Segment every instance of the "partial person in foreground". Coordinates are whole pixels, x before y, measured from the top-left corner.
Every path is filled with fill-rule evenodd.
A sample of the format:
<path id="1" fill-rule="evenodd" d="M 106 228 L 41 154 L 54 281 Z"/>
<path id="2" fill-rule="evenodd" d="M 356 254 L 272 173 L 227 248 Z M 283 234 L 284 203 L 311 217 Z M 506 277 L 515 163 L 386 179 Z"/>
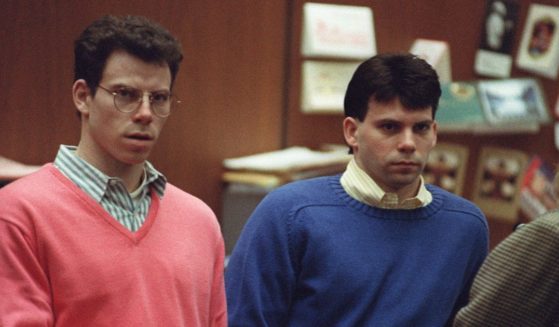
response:
<path id="1" fill-rule="evenodd" d="M 441 326 L 452 323 L 455 314 L 466 302 L 471 283 L 488 250 L 488 229 L 485 215 L 472 203 L 433 185 L 425 185 L 421 175 L 429 155 L 437 140 L 436 111 L 441 92 L 437 74 L 424 60 L 409 54 L 380 54 L 362 63 L 351 78 L 345 97 L 345 118 L 342 125 L 343 135 L 354 156 L 343 175 L 329 176 L 294 182 L 273 191 L 259 204 L 249 219 L 232 253 L 226 273 L 226 285 L 230 326 Z"/>
<path id="2" fill-rule="evenodd" d="M 71 91 L 82 128 L 78 146 L 61 145 L 53 163 L 46 164 L 38 171 L 9 184 L 0 191 L 0 326 L 205 326 L 227 326 L 223 278 L 224 246 L 217 220 L 211 209 L 200 200 L 170 184 L 147 160 L 169 115 L 176 109 L 173 84 L 183 57 L 179 42 L 164 28 L 146 18 L 135 16 L 118 17 L 106 16 L 90 24 L 75 42 L 75 80 Z"/>
<path id="3" fill-rule="evenodd" d="M 537 218 L 533 221 L 520 227 L 498 245 L 490 254 L 480 269 L 472 287 L 469 304 L 459 312 L 454 323 L 455 327 L 470 326 L 489 327 L 493 326 L 522 327 L 532 327 L 559 326 L 559 210 L 556 209 Z M 559 194 L 559 172 L 555 177 L 555 194 Z"/>

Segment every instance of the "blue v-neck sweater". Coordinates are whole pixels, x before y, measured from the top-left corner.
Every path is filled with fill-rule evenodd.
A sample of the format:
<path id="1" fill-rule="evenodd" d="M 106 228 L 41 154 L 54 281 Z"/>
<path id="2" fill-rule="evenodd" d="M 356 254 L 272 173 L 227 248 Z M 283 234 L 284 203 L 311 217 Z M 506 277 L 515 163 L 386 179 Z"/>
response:
<path id="1" fill-rule="evenodd" d="M 472 281 L 488 250 L 488 227 L 483 213 L 471 202 L 431 185 L 427 186 L 434 199 L 428 206 L 412 210 L 391 210 L 372 207 L 350 197 L 344 190 L 338 175 L 295 182 L 271 192 L 259 205 L 249 219 L 233 252 L 226 273 L 226 288 L 230 326 L 444 326 L 466 301 Z"/>

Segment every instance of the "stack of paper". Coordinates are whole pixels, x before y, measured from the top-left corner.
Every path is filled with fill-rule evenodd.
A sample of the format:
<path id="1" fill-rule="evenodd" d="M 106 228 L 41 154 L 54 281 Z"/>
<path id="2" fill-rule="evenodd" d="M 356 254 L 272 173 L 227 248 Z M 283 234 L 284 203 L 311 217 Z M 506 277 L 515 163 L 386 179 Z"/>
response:
<path id="1" fill-rule="evenodd" d="M 347 151 L 318 151 L 303 147 L 291 147 L 285 149 L 224 160 L 223 165 L 226 170 L 223 176 L 224 182 L 237 182 L 263 185 L 261 186 L 273 187 L 290 181 L 324 175 L 326 175 L 342 172 L 351 158 Z"/>
<path id="2" fill-rule="evenodd" d="M 31 165 L 27 165 L 4 157 L 0 156 L 0 181 L 11 181 L 24 176 L 38 170 L 40 166 Z"/>

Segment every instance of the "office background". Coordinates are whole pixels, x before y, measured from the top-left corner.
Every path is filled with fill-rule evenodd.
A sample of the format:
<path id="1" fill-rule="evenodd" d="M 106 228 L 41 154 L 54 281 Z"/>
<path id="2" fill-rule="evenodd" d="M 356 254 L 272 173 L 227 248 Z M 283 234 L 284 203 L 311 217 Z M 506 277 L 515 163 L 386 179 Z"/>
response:
<path id="1" fill-rule="evenodd" d="M 52 161 L 60 144 L 76 144 L 79 138 L 79 122 L 70 96 L 73 79 L 73 41 L 87 24 L 104 14 L 136 14 L 146 16 L 161 23 L 181 40 L 185 57 L 176 81 L 175 91 L 184 104 L 170 116 L 159 143 L 150 160 L 177 186 L 201 198 L 210 205 L 221 220 L 223 184 L 221 180 L 223 159 L 299 145 L 315 148 L 325 143 L 343 143 L 340 114 L 316 115 L 303 114 L 300 110 L 301 66 L 300 44 L 303 0 L 230 0 L 208 1 L 203 0 L 113 1 L 65 1 L 3 0 L 0 15 L 0 155 L 28 164 L 41 164 Z M 446 41 L 449 45 L 453 80 L 481 79 L 474 72 L 474 57 L 480 41 L 486 1 L 479 0 L 373 0 L 340 0 L 319 2 L 369 6 L 373 10 L 377 52 L 407 51 L 417 37 Z M 542 156 L 547 162 L 559 163 L 559 156 L 554 144 L 553 125 L 544 125 L 538 134 L 474 135 L 468 133 L 439 135 L 439 140 L 466 145 L 470 149 L 464 195 L 470 199 L 480 146 L 490 145 L 511 148 Z M 558 96 L 559 81 L 536 76 L 513 66 L 512 77 L 536 77 L 542 84 L 551 115 Z M 536 1 L 520 0 L 519 24 L 515 37 L 513 55 L 516 55 L 529 5 Z M 511 232 L 510 225 L 491 219 L 492 245 Z M 538 4 L 559 5 L 559 0 L 539 0 Z"/>

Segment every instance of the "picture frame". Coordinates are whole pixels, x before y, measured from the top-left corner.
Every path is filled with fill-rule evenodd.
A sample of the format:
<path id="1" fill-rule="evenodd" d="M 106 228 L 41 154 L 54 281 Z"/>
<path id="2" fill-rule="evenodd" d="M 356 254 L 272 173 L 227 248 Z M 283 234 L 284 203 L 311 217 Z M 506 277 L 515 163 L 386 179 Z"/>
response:
<path id="1" fill-rule="evenodd" d="M 444 41 L 419 38 L 415 40 L 411 47 L 409 52 L 425 60 L 434 68 L 438 75 L 440 83 L 447 83 L 452 81 L 452 75 L 450 55 L 450 48 L 448 43 Z"/>
<path id="2" fill-rule="evenodd" d="M 435 185 L 455 194 L 462 195 L 469 152 L 468 147 L 451 143 L 438 143 L 431 152 L 428 159 L 422 175 L 424 179 L 425 183 Z"/>
<path id="3" fill-rule="evenodd" d="M 513 61 L 512 53 L 516 28 L 518 21 L 518 15 L 520 6 L 517 0 L 486 0 L 485 17 L 484 15 L 479 47 L 476 53 L 474 66 L 476 73 L 487 76 L 503 78 L 509 78 Z"/>
<path id="4" fill-rule="evenodd" d="M 481 149 L 476 173 L 473 200 L 484 212 L 487 216 L 513 224 L 519 221 L 518 215 L 520 191 L 528 158 L 527 154 L 521 151 L 506 148 L 492 147 L 487 146 Z"/>
<path id="5" fill-rule="evenodd" d="M 377 53 L 374 26 L 373 12 L 371 8 L 364 6 L 357 6 L 306 2 L 303 8 L 303 30 L 301 50 L 303 56 L 310 57 L 330 57 L 362 59 L 371 57 Z"/>
<path id="6" fill-rule="evenodd" d="M 360 62 L 337 62 L 325 61 L 305 60 L 302 65 L 301 74 L 302 81 L 301 104 L 301 108 L 304 113 L 343 113 L 343 103 L 346 90 L 349 82 Z"/>
<path id="7" fill-rule="evenodd" d="M 538 155 L 534 155 L 530 160 L 526 168 L 521 188 L 520 203 L 520 210 L 526 215 L 529 220 L 533 220 L 547 212 L 556 209 L 559 205 L 559 199 L 554 191 L 554 181 L 555 171 L 554 167 Z"/>
<path id="8" fill-rule="evenodd" d="M 551 79 L 556 79 L 558 73 L 559 63 L 559 6 L 553 6 L 538 4 L 531 4 L 529 8 L 528 14 L 517 56 L 517 66 L 525 70 L 530 71 Z"/>
<path id="9" fill-rule="evenodd" d="M 535 79 L 531 78 L 518 78 L 514 79 L 490 80 L 479 81 L 477 85 L 479 97 L 487 120 L 492 125 L 519 123 L 534 124 L 545 123 L 549 121 L 549 115 L 548 111 L 539 82 Z"/>

